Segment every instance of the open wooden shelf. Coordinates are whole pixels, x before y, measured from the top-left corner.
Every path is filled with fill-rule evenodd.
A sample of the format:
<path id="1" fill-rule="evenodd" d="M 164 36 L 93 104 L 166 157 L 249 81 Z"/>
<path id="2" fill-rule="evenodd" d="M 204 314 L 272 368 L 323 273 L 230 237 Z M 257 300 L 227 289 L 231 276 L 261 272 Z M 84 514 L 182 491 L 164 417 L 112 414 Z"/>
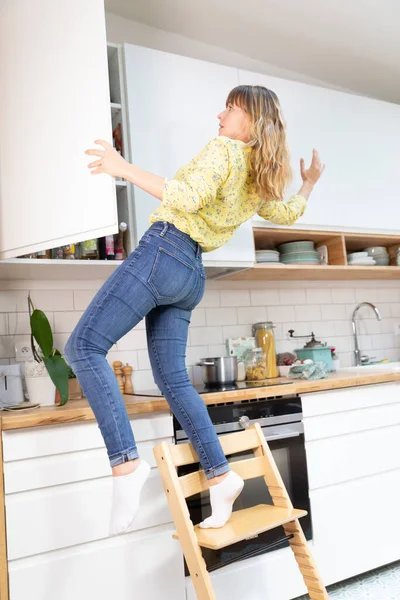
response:
<path id="1" fill-rule="evenodd" d="M 299 279 L 306 280 L 347 280 L 390 279 L 395 280 L 400 279 L 400 267 L 394 266 L 382 267 L 334 265 L 323 266 L 317 265 L 288 265 L 269 263 L 258 264 L 249 269 L 223 277 L 224 280 L 295 280 Z"/>
<path id="2" fill-rule="evenodd" d="M 224 280 L 361 280 L 375 279 L 382 280 L 395 280 L 400 279 L 400 267 L 396 265 L 396 252 L 400 244 L 400 235 L 358 233 L 314 230 L 303 230 L 260 227 L 254 227 L 254 238 L 256 250 L 275 249 L 284 242 L 301 241 L 313 241 L 316 248 L 323 245 L 327 245 L 329 265 L 313 265 L 295 264 L 287 265 L 280 263 L 258 263 L 254 267 L 224 276 Z M 347 260 L 347 253 L 361 250 L 370 246 L 385 246 L 388 250 L 391 260 L 391 266 L 349 266 Z"/>

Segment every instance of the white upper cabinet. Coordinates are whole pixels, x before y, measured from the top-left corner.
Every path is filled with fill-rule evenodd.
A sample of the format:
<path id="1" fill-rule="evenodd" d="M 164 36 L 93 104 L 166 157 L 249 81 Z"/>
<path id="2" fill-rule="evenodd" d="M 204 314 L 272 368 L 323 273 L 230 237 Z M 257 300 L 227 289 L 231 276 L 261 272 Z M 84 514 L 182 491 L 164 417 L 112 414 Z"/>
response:
<path id="1" fill-rule="evenodd" d="M 13 0 L 2 3 L 0 19 L 0 175 L 0 258 L 8 258 L 73 242 L 118 232 L 115 187 L 111 177 L 104 175 L 92 176 L 86 166 L 90 160 L 83 150 L 94 146 L 94 140 L 102 138 L 112 142 L 104 8 L 102 0 Z"/>
<path id="2" fill-rule="evenodd" d="M 126 44 L 124 48 L 125 56 L 128 114 L 132 161 L 135 165 L 163 177 L 171 178 L 177 170 L 195 156 L 210 139 L 218 135 L 218 123 L 217 116 L 225 107 L 225 101 L 230 90 L 238 85 L 238 73 L 237 69 L 134 45 Z M 254 249 L 251 220 L 240 227 L 231 240 L 220 249 L 203 255 L 203 261 L 206 266 L 215 264 L 228 266 L 246 262 L 254 262 Z M 159 201 L 135 186 L 136 243 L 149 226 L 149 215 L 161 205 Z"/>
<path id="3" fill-rule="evenodd" d="M 287 195 L 297 192 L 301 185 L 299 161 L 302 156 L 309 165 L 313 146 L 319 151 L 323 162 L 328 166 L 310 198 L 307 209 L 299 223 L 320 228 L 349 228 L 353 230 L 385 230 L 396 234 L 400 229 L 400 195 L 398 181 L 400 158 L 400 106 L 359 96 L 239 70 L 240 84 L 263 85 L 276 92 L 280 100 L 287 125 L 288 139 L 295 177 Z"/>

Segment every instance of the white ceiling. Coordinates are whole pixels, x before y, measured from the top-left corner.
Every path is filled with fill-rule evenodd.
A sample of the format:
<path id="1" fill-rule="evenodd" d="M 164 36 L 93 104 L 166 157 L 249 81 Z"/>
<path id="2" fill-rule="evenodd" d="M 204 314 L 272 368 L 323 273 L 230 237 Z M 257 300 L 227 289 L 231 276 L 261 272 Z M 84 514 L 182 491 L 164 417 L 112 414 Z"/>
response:
<path id="1" fill-rule="evenodd" d="M 132 20 L 173 33 L 178 34 L 290 70 L 363 94 L 400 104 L 400 0 L 126 0 L 105 0 L 105 7 L 107 11 Z"/>

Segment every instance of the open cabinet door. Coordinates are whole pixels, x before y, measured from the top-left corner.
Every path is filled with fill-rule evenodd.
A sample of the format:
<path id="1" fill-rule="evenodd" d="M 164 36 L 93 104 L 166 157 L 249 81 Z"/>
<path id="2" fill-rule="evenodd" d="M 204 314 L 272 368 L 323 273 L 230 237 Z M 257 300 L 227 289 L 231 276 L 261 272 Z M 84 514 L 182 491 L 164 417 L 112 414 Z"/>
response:
<path id="1" fill-rule="evenodd" d="M 104 5 L 102 0 L 0 0 L 0 258 L 9 258 L 117 232 L 118 226 L 115 190 L 112 178 L 104 174 L 92 176 L 87 167 L 92 158 L 83 153 L 88 147 L 95 147 L 94 139 L 105 139 L 112 142 Z"/>

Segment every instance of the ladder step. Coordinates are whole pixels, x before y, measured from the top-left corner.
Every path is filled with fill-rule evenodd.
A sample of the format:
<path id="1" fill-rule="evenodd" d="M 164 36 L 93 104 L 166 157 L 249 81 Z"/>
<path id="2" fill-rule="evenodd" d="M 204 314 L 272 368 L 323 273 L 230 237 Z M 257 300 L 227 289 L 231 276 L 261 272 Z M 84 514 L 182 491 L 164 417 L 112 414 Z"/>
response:
<path id="1" fill-rule="evenodd" d="M 232 516 L 229 521 L 224 527 L 217 529 L 201 529 L 198 524 L 194 528 L 197 539 L 200 546 L 216 550 L 223 548 L 250 537 L 255 536 L 265 531 L 273 529 L 284 524 L 305 516 L 308 511 L 262 504 L 257 506 L 233 512 Z M 178 539 L 175 533 L 173 537 Z"/>

